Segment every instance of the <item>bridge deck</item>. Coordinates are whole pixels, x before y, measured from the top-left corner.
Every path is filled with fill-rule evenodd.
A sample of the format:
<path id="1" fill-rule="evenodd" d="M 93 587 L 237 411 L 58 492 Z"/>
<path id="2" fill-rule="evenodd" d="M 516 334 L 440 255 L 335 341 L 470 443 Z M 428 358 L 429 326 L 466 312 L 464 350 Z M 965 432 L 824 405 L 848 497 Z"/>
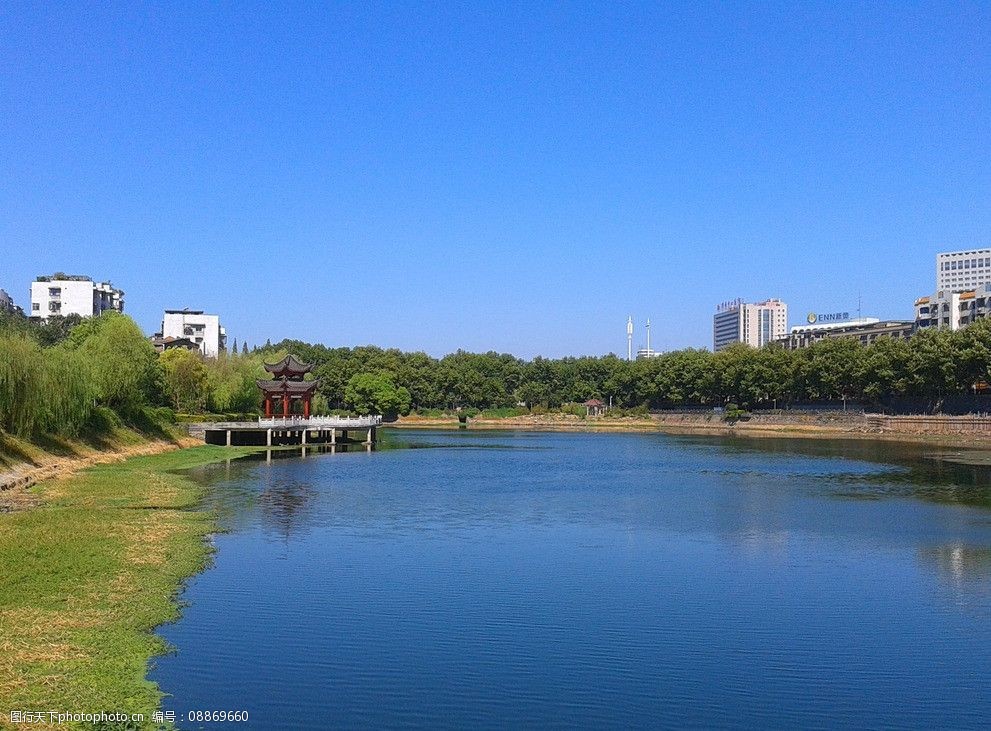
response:
<path id="1" fill-rule="evenodd" d="M 320 417 L 260 418 L 256 421 L 232 422 L 214 422 L 190 425 L 190 434 L 201 434 L 206 443 L 246 446 L 266 446 L 296 444 L 338 443 L 337 433 L 341 432 L 341 444 L 349 443 L 348 432 L 367 432 L 363 443 L 372 444 L 377 440 L 377 429 L 382 423 L 382 416 L 340 417 Z"/>
<path id="2" fill-rule="evenodd" d="M 261 418 L 256 421 L 238 422 L 210 422 L 201 424 L 205 431 L 227 430 L 238 431 L 266 431 L 270 429 L 289 431 L 332 429 L 344 430 L 349 429 L 364 429 L 382 426 L 382 416 L 362 416 L 360 417 L 311 417 L 307 419 L 303 418 Z"/>

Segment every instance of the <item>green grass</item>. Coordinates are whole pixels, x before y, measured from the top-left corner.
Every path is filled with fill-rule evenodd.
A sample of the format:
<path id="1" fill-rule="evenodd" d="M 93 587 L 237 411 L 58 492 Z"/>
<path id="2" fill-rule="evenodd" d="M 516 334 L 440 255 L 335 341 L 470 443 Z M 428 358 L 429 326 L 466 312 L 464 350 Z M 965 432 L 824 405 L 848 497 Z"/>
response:
<path id="1" fill-rule="evenodd" d="M 163 641 L 152 634 L 153 627 L 177 617 L 176 593 L 182 581 L 202 569 L 209 558 L 204 536 L 215 528 L 211 514 L 193 510 L 203 489 L 178 471 L 252 451 L 204 446 L 93 467 L 67 479 L 45 483 L 34 488 L 43 502 L 37 508 L 0 516 L 0 700 L 0 729 L 9 723 L 9 709 L 76 712 L 113 711 L 150 715 L 159 706 L 160 690 L 145 678 L 149 658 L 166 650 Z"/>

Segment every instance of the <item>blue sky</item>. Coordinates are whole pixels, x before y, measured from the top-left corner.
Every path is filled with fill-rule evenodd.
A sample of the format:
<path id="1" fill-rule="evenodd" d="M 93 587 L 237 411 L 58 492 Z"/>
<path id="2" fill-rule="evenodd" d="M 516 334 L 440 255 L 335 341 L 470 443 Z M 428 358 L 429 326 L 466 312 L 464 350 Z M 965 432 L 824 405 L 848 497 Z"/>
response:
<path id="1" fill-rule="evenodd" d="M 779 297 L 789 303 L 793 325 L 809 311 L 855 310 L 859 293 L 865 315 L 911 318 L 913 299 L 934 289 L 935 252 L 991 244 L 991 3 L 497 3 L 209 4 L 12 4 L 0 8 L 0 285 L 24 304 L 32 278 L 59 270 L 111 279 L 127 291 L 127 309 L 149 333 L 158 327 L 162 309 L 187 306 L 221 314 L 231 336 L 252 344 L 288 336 L 335 345 L 375 344 L 440 354 L 459 348 L 554 356 L 625 351 L 625 318 L 653 319 L 652 344 L 659 348 L 710 345 L 713 307 L 724 299 Z"/>

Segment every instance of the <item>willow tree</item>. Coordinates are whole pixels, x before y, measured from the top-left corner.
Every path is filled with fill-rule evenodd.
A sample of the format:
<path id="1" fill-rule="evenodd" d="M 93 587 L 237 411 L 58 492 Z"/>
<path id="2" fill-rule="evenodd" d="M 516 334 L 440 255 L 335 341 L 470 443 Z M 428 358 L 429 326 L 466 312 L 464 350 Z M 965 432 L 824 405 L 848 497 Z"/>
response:
<path id="1" fill-rule="evenodd" d="M 44 414 L 43 364 L 41 347 L 33 340 L 21 334 L 0 334 L 0 426 L 3 430 L 18 436 L 29 437 L 41 426 Z"/>

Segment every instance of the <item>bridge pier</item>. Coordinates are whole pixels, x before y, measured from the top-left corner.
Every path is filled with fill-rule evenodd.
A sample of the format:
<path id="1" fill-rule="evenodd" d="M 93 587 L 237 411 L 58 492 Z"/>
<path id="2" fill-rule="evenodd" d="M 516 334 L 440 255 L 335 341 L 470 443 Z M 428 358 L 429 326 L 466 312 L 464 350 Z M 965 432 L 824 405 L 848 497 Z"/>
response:
<path id="1" fill-rule="evenodd" d="M 216 422 L 201 426 L 204 441 L 210 444 L 232 446 L 236 444 L 271 447 L 282 445 L 295 444 L 309 447 L 321 443 L 336 446 L 343 444 L 374 444 L 377 440 L 377 430 L 381 423 L 381 417 L 375 416 L 356 417 L 268 418 L 260 418 L 255 422 Z M 363 439 L 352 438 L 350 431 L 364 430 Z"/>

